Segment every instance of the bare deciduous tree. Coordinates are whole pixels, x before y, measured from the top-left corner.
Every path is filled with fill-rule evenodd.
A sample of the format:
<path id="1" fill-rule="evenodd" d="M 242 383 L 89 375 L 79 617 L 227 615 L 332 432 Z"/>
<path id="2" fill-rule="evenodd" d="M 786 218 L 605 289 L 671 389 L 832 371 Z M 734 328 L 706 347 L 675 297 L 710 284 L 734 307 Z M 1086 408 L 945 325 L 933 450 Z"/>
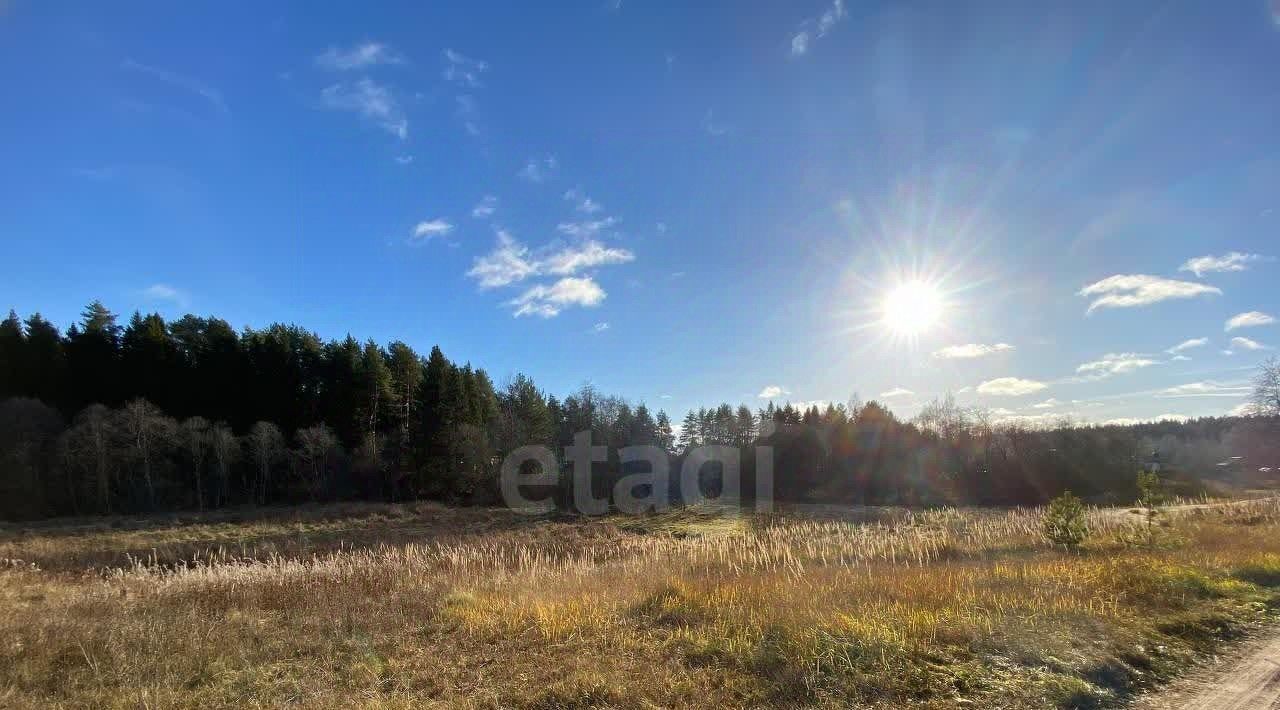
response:
<path id="1" fill-rule="evenodd" d="M 182 434 L 192 472 L 192 481 L 195 491 L 198 510 L 204 511 L 204 487 L 203 474 L 205 463 L 210 447 L 210 423 L 202 417 L 193 416 L 182 423 Z"/>
<path id="2" fill-rule="evenodd" d="M 89 480 L 93 488 L 97 511 L 106 513 L 112 511 L 111 488 L 113 478 L 112 443 L 115 434 L 111 410 L 100 404 L 92 404 L 80 412 L 76 417 L 71 428 L 64 433 L 61 439 L 62 456 L 68 469 L 79 471 L 81 480 Z M 73 483 L 73 477 L 68 476 L 69 493 L 73 501 L 78 499 Z"/>
<path id="3" fill-rule="evenodd" d="M 209 432 L 209 447 L 213 458 L 214 470 L 217 479 L 213 499 L 213 507 L 218 507 L 227 497 L 231 467 L 239 459 L 241 452 L 240 443 L 228 425 L 222 422 L 218 422 L 212 426 Z"/>
<path id="4" fill-rule="evenodd" d="M 168 446 L 174 441 L 177 428 L 173 420 L 168 417 L 157 407 L 145 399 L 137 398 L 127 403 L 119 413 L 122 421 L 122 428 L 128 438 L 131 453 L 137 464 L 142 477 L 147 499 L 147 508 L 154 508 L 155 500 L 155 478 L 153 470 L 157 452 Z"/>
<path id="5" fill-rule="evenodd" d="M 1254 379 L 1254 389 L 1251 399 L 1251 407 L 1255 415 L 1262 416 L 1280 416 L 1280 359 L 1273 357 L 1263 363 Z"/>
<path id="6" fill-rule="evenodd" d="M 297 472 L 303 479 L 310 492 L 313 499 L 320 499 L 329 488 L 330 477 L 340 446 L 331 428 L 326 423 L 298 430 L 295 436 L 297 446 L 294 453 L 297 460 Z"/>
<path id="7" fill-rule="evenodd" d="M 271 422 L 259 421 L 252 428 L 249 435 L 248 442 L 257 474 L 257 479 L 254 484 L 256 501 L 265 504 L 272 466 L 281 458 L 284 449 L 284 438 L 277 426 Z"/>

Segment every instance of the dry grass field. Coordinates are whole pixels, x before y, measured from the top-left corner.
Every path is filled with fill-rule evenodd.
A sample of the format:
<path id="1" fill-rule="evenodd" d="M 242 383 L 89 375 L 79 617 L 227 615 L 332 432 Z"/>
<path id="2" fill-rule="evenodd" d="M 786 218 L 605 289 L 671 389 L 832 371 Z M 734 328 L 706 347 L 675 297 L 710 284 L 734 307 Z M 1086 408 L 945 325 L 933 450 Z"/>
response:
<path id="1" fill-rule="evenodd" d="M 1038 511 L 879 511 L 858 516 L 782 514 L 752 516 L 691 509 L 643 518 L 526 518 L 506 511 L 450 509 L 430 504 L 338 506 L 291 510 L 35 524 L 0 528 L 0 707 L 132 708 L 295 707 L 371 708 L 944 707 L 1032 708 L 1113 706 L 1184 669 L 1222 642 L 1269 621 L 1280 589 L 1280 502 L 1264 499 L 1227 507 L 1172 510 L 1155 549 L 1126 541 L 1137 518 L 1117 511 L 1091 511 L 1092 536 L 1081 552 L 1064 552 L 1042 542 Z"/>

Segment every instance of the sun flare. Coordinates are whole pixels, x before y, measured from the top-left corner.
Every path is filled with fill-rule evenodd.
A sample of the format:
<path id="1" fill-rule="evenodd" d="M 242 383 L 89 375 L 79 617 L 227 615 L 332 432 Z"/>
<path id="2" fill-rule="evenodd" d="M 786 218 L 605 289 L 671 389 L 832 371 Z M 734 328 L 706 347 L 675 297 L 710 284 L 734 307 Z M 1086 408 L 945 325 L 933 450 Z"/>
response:
<path id="1" fill-rule="evenodd" d="M 916 336 L 928 330 L 938 322 L 943 310 L 943 299 L 937 287 L 923 281 L 913 280 L 900 284 L 887 294 L 882 303 L 882 322 L 895 332 L 905 336 Z"/>

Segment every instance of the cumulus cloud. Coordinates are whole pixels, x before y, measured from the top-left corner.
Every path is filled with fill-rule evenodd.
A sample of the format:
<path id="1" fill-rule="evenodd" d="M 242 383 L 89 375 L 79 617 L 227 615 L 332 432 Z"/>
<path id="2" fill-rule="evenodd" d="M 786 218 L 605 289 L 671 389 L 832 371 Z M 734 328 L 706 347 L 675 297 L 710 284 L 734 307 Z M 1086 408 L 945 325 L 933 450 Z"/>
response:
<path id="1" fill-rule="evenodd" d="M 436 237 L 444 236 L 452 232 L 454 227 L 450 222 L 442 218 L 437 218 L 429 220 L 424 220 L 415 225 L 410 238 L 410 243 L 424 243 Z"/>
<path id="2" fill-rule="evenodd" d="M 1081 364 L 1075 371 L 1079 374 L 1096 377 L 1106 377 L 1118 374 L 1126 374 L 1150 366 L 1160 364 L 1157 360 L 1152 359 L 1148 356 L 1135 353 L 1108 353 L 1098 360 Z"/>
<path id="3" fill-rule="evenodd" d="M 842 0 L 833 0 L 832 4 L 823 13 L 817 17 L 804 20 L 797 31 L 791 37 L 790 48 L 792 56 L 801 56 L 807 53 L 813 41 L 826 36 L 837 23 L 847 17 L 847 11 Z"/>
<path id="4" fill-rule="evenodd" d="M 535 285 L 507 304 L 513 307 L 513 317 L 534 316 L 548 318 L 556 316 L 565 308 L 571 306 L 595 307 L 607 297 L 605 292 L 591 277 L 565 277 L 549 285 Z"/>
<path id="5" fill-rule="evenodd" d="M 1227 384 L 1210 381 L 1200 381 L 1166 388 L 1156 393 L 1155 397 L 1166 398 L 1189 397 L 1239 397 L 1244 396 L 1251 390 L 1247 385 Z"/>
<path id="6" fill-rule="evenodd" d="M 1269 349 L 1269 347 L 1251 339 L 1243 337 L 1233 337 L 1230 342 L 1232 347 L 1252 351 Z"/>
<path id="7" fill-rule="evenodd" d="M 1213 256 L 1209 255 L 1189 259 L 1179 267 L 1179 271 L 1185 271 L 1193 273 L 1198 277 L 1202 277 L 1205 273 L 1216 272 L 1238 272 L 1246 270 L 1250 263 L 1261 260 L 1263 256 L 1256 254 L 1250 254 L 1232 251 L 1221 256 Z"/>
<path id="8" fill-rule="evenodd" d="M 404 112 L 389 88 L 366 77 L 354 82 L 340 82 L 329 86 L 321 91 L 321 104 L 328 109 L 353 112 L 403 140 L 408 137 L 408 122 Z"/>
<path id="9" fill-rule="evenodd" d="M 452 49 L 444 49 L 444 55 L 446 66 L 443 75 L 446 80 L 463 87 L 474 88 L 481 86 L 481 75 L 489 69 L 487 62 L 470 58 Z"/>
<path id="10" fill-rule="evenodd" d="M 982 382 L 977 388 L 977 393 L 998 396 L 1020 396 L 1037 392 L 1046 389 L 1049 385 L 1038 381 L 1013 377 L 1004 377 Z"/>
<path id="11" fill-rule="evenodd" d="M 506 230 L 498 230 L 498 242 L 492 251 L 475 259 L 467 276 L 475 280 L 481 289 L 491 289 L 511 285 L 530 278 L 544 275 L 569 277 L 592 268 L 627 263 L 634 260 L 634 254 L 626 249 L 607 247 L 593 240 L 572 245 L 541 249 L 536 253 L 516 240 Z M 518 315 L 536 315 L 547 317 L 558 315 L 565 307 L 575 305 L 595 305 L 607 295 L 591 277 L 578 278 L 563 278 L 549 286 L 544 284 L 532 287 L 518 298 L 508 302 Z"/>
<path id="12" fill-rule="evenodd" d="M 1224 330 L 1228 332 L 1239 328 L 1263 326 L 1273 324 L 1277 322 L 1276 318 L 1268 314 L 1258 311 L 1251 311 L 1249 312 L 1241 313 L 1231 318 L 1226 322 Z"/>
<path id="13" fill-rule="evenodd" d="M 492 216 L 496 212 L 498 201 L 497 197 L 490 195 L 485 195 L 476 206 L 472 209 L 471 214 L 473 218 L 480 219 L 486 219 Z"/>
<path id="14" fill-rule="evenodd" d="M 768 385 L 763 388 L 757 396 L 763 399 L 771 399 L 780 397 L 789 394 L 789 391 L 778 385 Z"/>
<path id="15" fill-rule="evenodd" d="M 403 57 L 396 53 L 388 46 L 382 43 L 370 41 L 358 44 L 346 49 L 331 46 L 324 52 L 315 58 L 315 63 L 322 68 L 340 71 L 359 69 L 381 64 L 400 64 L 404 62 Z"/>
<path id="16" fill-rule="evenodd" d="M 1209 338 L 1196 338 L 1186 340 L 1168 349 L 1165 352 L 1172 355 L 1177 355 L 1187 350 L 1205 346 L 1209 343 Z"/>
<path id="17" fill-rule="evenodd" d="M 914 395 L 914 391 L 900 387 L 896 387 L 887 391 L 880 393 L 879 396 L 882 399 L 890 399 L 906 397 Z"/>
<path id="18" fill-rule="evenodd" d="M 1007 343 L 997 343 L 993 345 L 983 344 L 968 344 L 947 346 L 932 353 L 933 357 L 943 359 L 970 359 L 982 357 L 996 353 L 1015 350 L 1014 346 Z"/>
<path id="19" fill-rule="evenodd" d="M 1079 291 L 1077 295 L 1094 298 L 1088 308 L 1088 313 L 1101 308 L 1119 308 L 1145 306 L 1168 300 L 1189 298 L 1206 294 L 1222 294 L 1220 289 L 1199 283 L 1182 281 L 1149 275 L 1115 275 L 1086 286 Z"/>

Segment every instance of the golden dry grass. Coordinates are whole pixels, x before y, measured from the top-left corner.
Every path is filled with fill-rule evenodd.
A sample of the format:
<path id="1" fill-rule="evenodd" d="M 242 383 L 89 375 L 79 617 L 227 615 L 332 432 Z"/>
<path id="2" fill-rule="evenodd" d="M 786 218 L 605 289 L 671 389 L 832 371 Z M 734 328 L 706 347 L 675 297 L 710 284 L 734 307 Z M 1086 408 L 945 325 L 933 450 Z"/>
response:
<path id="1" fill-rule="evenodd" d="M 1038 511 L 860 511 L 846 520 L 830 509 L 819 518 L 791 513 L 752 517 L 710 510 L 679 511 L 659 516 L 594 520 L 529 519 L 506 511 L 458 510 L 431 505 L 335 507 L 172 520 L 88 521 L 0 532 L 0 706 L 109 708 L 271 706 L 391 708 L 426 707 L 959 707 L 975 702 L 999 708 L 1096 707 L 1116 704 L 1132 691 L 1168 677 L 1222 640 L 1268 620 L 1280 574 L 1280 503 L 1266 499 L 1224 508 L 1174 510 L 1159 549 L 1135 549 L 1122 542 L 1135 519 L 1123 512 L 1091 511 L 1092 541 L 1078 554 L 1051 549 L 1040 540 Z"/>

